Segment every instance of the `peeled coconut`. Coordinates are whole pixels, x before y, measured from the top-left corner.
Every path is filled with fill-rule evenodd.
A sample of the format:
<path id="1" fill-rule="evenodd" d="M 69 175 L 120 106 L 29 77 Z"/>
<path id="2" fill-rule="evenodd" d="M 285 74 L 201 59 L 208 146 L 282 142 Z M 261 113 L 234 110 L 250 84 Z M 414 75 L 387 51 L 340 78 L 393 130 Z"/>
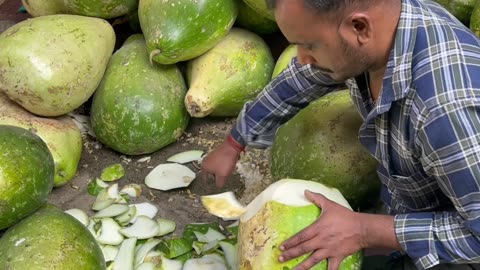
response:
<path id="1" fill-rule="evenodd" d="M 281 264 L 278 259 L 281 252 L 279 246 L 285 241 L 311 224 L 320 216 L 321 209 L 304 197 L 304 191 L 309 190 L 323 195 L 329 199 L 347 208 L 352 209 L 339 190 L 311 181 L 292 179 L 283 179 L 274 183 L 268 187 L 244 208 L 244 213 L 240 215 L 238 246 L 239 270 L 260 269 L 291 269 L 307 258 L 308 254 Z M 237 200 L 232 198 L 229 192 L 207 196 L 215 199 L 219 206 L 212 206 L 212 201 L 206 202 L 202 199 L 209 212 L 222 218 L 226 213 L 234 213 L 240 205 L 231 202 Z M 361 269 L 363 254 L 359 251 L 343 260 L 339 270 L 357 270 Z M 317 270 L 327 270 L 327 264 L 325 260 L 310 269 Z"/>
<path id="2" fill-rule="evenodd" d="M 0 124 L 16 126 L 30 130 L 41 138 L 47 145 L 53 157 L 55 165 L 55 171 L 54 186 L 60 186 L 65 184 L 71 180 L 76 174 L 79 161 L 81 157 L 82 147 L 82 139 L 80 131 L 70 118 L 66 116 L 61 116 L 54 118 L 39 117 L 27 111 L 14 102 L 10 100 L 2 93 L 0 93 Z"/>
<path id="3" fill-rule="evenodd" d="M 204 117 L 208 115 L 217 116 L 237 116 L 245 102 L 254 98 L 270 81 L 274 63 L 270 50 L 261 37 L 249 31 L 234 27 L 227 36 L 211 50 L 188 63 L 187 74 L 189 89 L 185 98 L 185 106 L 192 117 Z"/>
<path id="4" fill-rule="evenodd" d="M 0 147 L 1 151 L 0 158 L 0 230 L 8 227 L 35 211 L 47 201 L 47 198 L 53 187 L 54 175 L 54 161 L 47 146 L 40 137 L 25 129 L 18 127 L 6 125 L 0 125 Z M 0 262 L 0 269 L 10 269 L 7 267 L 2 267 Z M 0 248 L 0 257 L 3 251 Z"/>
<path id="5" fill-rule="evenodd" d="M 328 94 L 314 102 L 301 111 L 294 117 L 278 129 L 271 153 L 271 173 L 274 179 L 292 178 L 313 180 L 331 187 L 339 189 L 355 210 L 371 207 L 379 199 L 380 181 L 376 173 L 377 162 L 358 141 L 358 132 L 363 121 L 354 106 L 347 89 Z"/>
<path id="6" fill-rule="evenodd" d="M 84 103 L 95 91 L 102 78 L 115 44 L 115 34 L 112 27 L 107 21 L 97 18 L 72 15 L 52 15 L 37 17 L 23 21 L 11 27 L 0 35 L 0 91 L 4 92 L 13 100 L 32 113 L 43 116 L 58 116 L 70 112 Z"/>

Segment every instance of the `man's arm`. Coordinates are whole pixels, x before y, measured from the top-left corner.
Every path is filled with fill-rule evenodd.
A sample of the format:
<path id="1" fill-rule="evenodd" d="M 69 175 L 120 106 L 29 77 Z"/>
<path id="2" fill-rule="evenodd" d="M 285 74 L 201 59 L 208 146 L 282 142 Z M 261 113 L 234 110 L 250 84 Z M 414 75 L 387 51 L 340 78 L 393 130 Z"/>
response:
<path id="1" fill-rule="evenodd" d="M 246 103 L 237 119 L 236 125 L 232 129 L 231 134 L 232 138 L 241 145 L 246 145 L 259 148 L 264 148 L 270 146 L 273 142 L 275 133 L 279 126 L 286 122 L 302 109 L 306 107 L 310 102 L 330 92 L 344 87 L 343 82 L 339 83 L 334 81 L 328 76 L 313 68 L 309 65 L 300 65 L 295 57 L 286 69 L 268 85 L 257 97 L 254 101 Z"/>
<path id="2" fill-rule="evenodd" d="M 423 269 L 444 262 L 464 264 L 469 263 L 480 263 L 480 97 L 471 96 L 461 101 L 449 102 L 433 111 L 420 113 L 426 117 L 419 132 L 417 141 L 422 153 L 421 162 L 426 172 L 436 178 L 441 189 L 451 201 L 456 211 L 446 212 L 431 212 L 404 214 L 395 216 L 395 229 L 397 237 L 403 249 L 413 260 L 418 268 Z"/>

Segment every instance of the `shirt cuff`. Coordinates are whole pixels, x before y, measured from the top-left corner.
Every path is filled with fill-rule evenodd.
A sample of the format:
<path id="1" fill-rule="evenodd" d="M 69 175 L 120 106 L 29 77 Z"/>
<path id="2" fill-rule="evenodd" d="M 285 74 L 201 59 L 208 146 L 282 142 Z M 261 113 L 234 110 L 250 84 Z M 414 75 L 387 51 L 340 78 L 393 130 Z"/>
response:
<path id="1" fill-rule="evenodd" d="M 397 239 L 405 252 L 411 259 L 418 269 L 427 269 L 440 263 L 436 249 L 433 233 L 433 226 L 434 214 L 425 212 L 426 213 L 416 213 L 396 215 L 394 219 L 395 231 Z"/>
<path id="2" fill-rule="evenodd" d="M 231 131 L 229 136 L 231 136 L 238 144 L 243 146 L 244 149 L 246 145 L 246 143 L 243 139 L 240 133 L 237 129 L 236 126 L 234 126 Z"/>

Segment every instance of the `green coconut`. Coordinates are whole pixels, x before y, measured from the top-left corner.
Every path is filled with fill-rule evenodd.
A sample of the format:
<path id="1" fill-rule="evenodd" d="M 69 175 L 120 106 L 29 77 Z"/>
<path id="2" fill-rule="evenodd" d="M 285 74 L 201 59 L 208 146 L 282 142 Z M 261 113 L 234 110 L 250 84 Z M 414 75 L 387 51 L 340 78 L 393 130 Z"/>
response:
<path id="1" fill-rule="evenodd" d="M 281 253 L 279 246 L 285 241 L 311 224 L 319 217 L 321 210 L 305 198 L 304 191 L 308 190 L 324 195 L 329 199 L 350 209 L 352 209 L 341 193 L 336 189 L 327 187 L 317 182 L 291 179 L 283 179 L 272 184 L 260 194 L 247 206 L 247 210 L 240 218 L 238 241 L 239 249 L 238 253 L 240 270 L 261 269 L 292 269 L 307 258 L 307 254 L 283 263 L 277 261 Z M 354 254 L 345 258 L 341 264 L 339 270 L 360 270 L 363 257 L 360 250 Z M 327 270 L 327 263 L 325 260 L 310 269 L 314 270 Z"/>
<path id="2" fill-rule="evenodd" d="M 102 270 L 106 269 L 104 258 L 101 250 L 94 237 L 83 224 L 72 216 L 51 205 L 45 205 L 36 212 L 9 229 L 0 240 L 0 269 L 19 270 L 51 270 L 55 269 L 62 270 L 72 269 L 93 270 Z"/>
<path id="3" fill-rule="evenodd" d="M 245 3 L 262 16 L 275 21 L 274 11 L 267 6 L 267 1 L 265 0 L 243 0 Z"/>
<path id="4" fill-rule="evenodd" d="M 118 152 L 130 155 L 137 155 L 151 153 L 175 141 L 182 135 L 189 121 L 189 117 L 183 104 L 186 91 L 186 86 L 183 78 L 176 65 L 162 65 L 156 64 L 150 65 L 148 58 L 144 36 L 137 34 L 130 37 L 118 51 L 112 56 L 104 77 L 94 96 L 91 111 L 92 126 L 97 137 L 100 141 Z"/>
<path id="5" fill-rule="evenodd" d="M 480 37 L 480 4 L 476 4 L 472 12 L 470 23 L 470 28 L 476 35 Z"/>
<path id="6" fill-rule="evenodd" d="M 62 0 L 22 0 L 21 2 L 27 11 L 32 17 L 36 17 L 64 13 L 66 12 L 65 7 L 64 1 Z"/>
<path id="7" fill-rule="evenodd" d="M 236 0 L 238 7 L 238 15 L 235 24 L 237 26 L 244 29 L 249 30 L 258 34 L 267 34 L 277 32 L 280 30 L 276 22 L 259 14 L 259 13 L 246 4 L 243 0 Z"/>
<path id="8" fill-rule="evenodd" d="M 208 115 L 217 116 L 237 116 L 245 102 L 254 98 L 270 81 L 274 63 L 270 50 L 261 37 L 249 31 L 237 28 L 233 28 L 225 38 L 211 50 L 199 57 L 189 62 L 187 68 L 187 77 L 189 84 L 189 89 L 185 98 L 185 106 L 192 117 L 204 117 Z"/>
<path id="9" fill-rule="evenodd" d="M 289 45 L 281 54 L 278 59 L 275 65 L 272 77 L 273 78 L 277 77 L 282 71 L 286 68 L 293 58 L 297 56 L 297 45 Z"/>
<path id="10" fill-rule="evenodd" d="M 21 22 L 11 27 L 0 35 L 0 91 L 4 92 L 13 100 L 32 113 L 43 116 L 58 116 L 70 112 L 84 103 L 94 92 L 101 80 L 115 44 L 115 34 L 110 24 L 103 19 L 71 15 L 51 15 L 33 18 Z"/>
<path id="11" fill-rule="evenodd" d="M 155 61 L 161 64 L 171 64 L 192 59 L 201 55 L 213 47 L 228 33 L 236 18 L 237 14 L 237 9 L 235 0 L 205 0 L 201 1 L 181 0 L 177 1 L 139 0 L 138 14 L 142 31 L 145 36 L 148 50 L 151 58 Z"/>
<path id="12" fill-rule="evenodd" d="M 68 13 L 73 14 L 109 19 L 129 14 L 130 13 L 135 12 L 138 6 L 138 0 L 110 0 L 106 1 L 90 0 L 64 0 L 66 10 L 68 10 Z"/>
<path id="13" fill-rule="evenodd" d="M 470 19 L 474 8 L 477 2 L 477 0 L 433 0 L 436 2 L 440 4 L 446 9 L 461 22 L 468 26 L 470 23 Z"/>
<path id="14" fill-rule="evenodd" d="M 10 100 L 2 93 L 0 93 L 0 125 L 12 125 L 27 129 L 39 136 L 47 145 L 53 157 L 55 165 L 55 169 L 54 186 L 58 187 L 67 183 L 75 176 L 82 151 L 82 139 L 80 131 L 71 119 L 66 116 L 61 116 L 53 118 L 40 117 L 30 113 L 14 102 Z"/>
<path id="15" fill-rule="evenodd" d="M 376 173 L 377 162 L 358 141 L 358 133 L 362 120 L 351 100 L 348 90 L 342 90 L 327 95 L 312 103 L 300 112 L 278 130 L 271 152 L 271 173 L 274 179 L 291 178 L 297 178 L 317 181 L 326 185 L 339 189 L 352 206 L 356 209 L 362 209 L 372 206 L 378 199 L 380 186 L 380 182 Z"/>
<path id="16" fill-rule="evenodd" d="M 51 154 L 47 146 L 40 137 L 25 129 L 18 127 L 7 125 L 0 125 L 0 147 L 1 151 L 0 160 L 0 230 L 7 228 L 33 212 L 45 203 L 54 183 L 54 162 Z M 10 269 L 7 267 L 0 267 L 0 269 Z M 0 257 L 2 253 L 0 248 Z"/>

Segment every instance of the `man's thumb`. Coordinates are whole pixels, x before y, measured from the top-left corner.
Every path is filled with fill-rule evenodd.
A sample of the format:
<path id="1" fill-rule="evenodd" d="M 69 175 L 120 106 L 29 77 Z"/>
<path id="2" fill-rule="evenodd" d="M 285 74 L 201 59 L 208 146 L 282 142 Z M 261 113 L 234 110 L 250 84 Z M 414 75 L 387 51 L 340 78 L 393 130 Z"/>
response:
<path id="1" fill-rule="evenodd" d="M 323 209 L 325 205 L 328 200 L 324 195 L 307 190 L 305 190 L 305 197 L 310 201 L 319 207 Z"/>

